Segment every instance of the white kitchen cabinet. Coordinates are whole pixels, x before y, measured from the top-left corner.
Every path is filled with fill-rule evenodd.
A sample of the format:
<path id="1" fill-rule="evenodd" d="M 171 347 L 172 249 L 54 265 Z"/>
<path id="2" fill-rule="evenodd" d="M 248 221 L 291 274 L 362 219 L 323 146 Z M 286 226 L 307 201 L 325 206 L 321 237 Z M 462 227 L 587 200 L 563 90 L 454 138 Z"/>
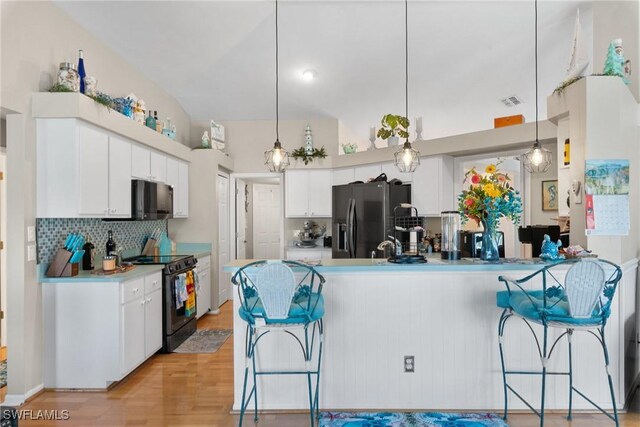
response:
<path id="1" fill-rule="evenodd" d="M 381 164 L 371 164 L 369 165 L 358 166 L 354 168 L 354 181 L 360 181 L 367 182 L 371 178 L 375 178 L 380 175 L 382 171 Z"/>
<path id="2" fill-rule="evenodd" d="M 286 172 L 285 181 L 286 217 L 331 217 L 331 206 L 332 190 L 331 186 L 332 176 L 330 170 L 290 170 Z"/>
<path id="3" fill-rule="evenodd" d="M 135 144 L 132 147 L 132 157 L 131 178 L 146 180 L 157 182 L 166 183 L 167 181 L 167 156 L 158 152 L 153 151 L 139 145 Z"/>
<path id="4" fill-rule="evenodd" d="M 78 126 L 78 185 L 79 189 L 78 212 L 79 216 L 107 216 L 108 212 L 109 180 L 108 158 L 109 154 L 109 140 L 108 135 L 94 128 L 85 126 Z"/>
<path id="5" fill-rule="evenodd" d="M 167 157 L 164 155 L 154 151 L 151 151 L 150 156 L 150 166 L 151 180 L 158 182 L 166 183 L 167 177 Z"/>
<path id="6" fill-rule="evenodd" d="M 189 165 L 183 162 L 179 162 L 179 171 L 178 194 L 178 207 L 177 216 L 174 211 L 174 217 L 178 217 L 185 218 L 189 216 Z"/>
<path id="7" fill-rule="evenodd" d="M 332 191 L 331 180 L 332 178 L 330 170 L 309 170 L 308 189 L 308 198 L 309 196 L 308 206 L 310 217 L 330 217 L 332 214 Z"/>
<path id="8" fill-rule="evenodd" d="M 144 323 L 145 327 L 145 337 L 144 341 L 145 345 L 145 358 L 149 357 L 159 350 L 162 346 L 162 290 L 160 289 L 145 296 L 145 319 Z"/>
<path id="9" fill-rule="evenodd" d="M 126 218 L 131 217 L 132 210 L 131 205 L 131 181 L 130 177 L 131 163 L 131 143 L 122 139 L 110 135 L 109 140 L 109 153 L 108 168 L 109 172 L 108 185 L 109 217 L 121 217 Z"/>
<path id="10" fill-rule="evenodd" d="M 397 166 L 392 162 L 390 162 L 381 164 L 381 173 L 385 173 L 389 182 L 393 179 L 398 179 L 405 183 L 411 183 L 413 179 L 413 173 L 409 172 L 409 173 L 400 172 Z M 419 169 L 422 165 L 418 166 Z"/>
<path id="11" fill-rule="evenodd" d="M 303 249 L 301 248 L 291 248 L 287 249 L 286 254 L 286 259 L 291 260 L 310 260 L 331 259 L 332 255 L 331 248 L 316 247 L 316 248 Z"/>
<path id="12" fill-rule="evenodd" d="M 420 215 L 426 215 L 433 216 L 440 215 L 441 211 L 454 210 L 453 175 L 453 158 L 449 156 L 435 156 L 431 157 L 421 157 L 421 164 L 413 174 L 412 189 L 412 204 L 417 208 Z"/>
<path id="13" fill-rule="evenodd" d="M 354 181 L 354 168 L 342 168 L 340 169 L 336 169 L 332 170 L 332 186 L 343 185 L 348 184 Z"/>
<path id="14" fill-rule="evenodd" d="M 37 119 L 37 214 L 38 218 L 129 218 L 131 214 L 130 182 L 131 178 L 131 147 L 128 141 L 114 136 L 99 128 L 74 119 Z"/>
<path id="15" fill-rule="evenodd" d="M 173 210 L 174 218 L 184 218 L 188 217 L 189 209 L 189 165 L 174 158 L 167 158 L 167 164 L 166 183 L 173 187 Z"/>
<path id="16" fill-rule="evenodd" d="M 124 376 L 131 371 L 141 363 L 145 357 L 145 342 L 144 338 L 145 330 L 145 301 L 143 295 L 141 297 L 122 305 L 121 310 L 122 325 L 121 338 L 121 348 L 122 354 L 121 359 L 122 363 L 121 368 L 121 372 Z"/>
<path id="17" fill-rule="evenodd" d="M 131 177 L 136 179 L 149 180 L 151 176 L 151 151 L 137 144 L 132 144 L 132 151 Z"/>
<path id="18" fill-rule="evenodd" d="M 71 278 L 66 282 L 42 282 L 44 338 L 45 353 L 49 355 L 44 362 L 44 387 L 63 388 L 105 389 L 115 382 L 119 381 L 162 347 L 162 312 L 162 273 L 158 270 L 123 282 L 111 281 L 85 282 L 81 279 Z M 136 268 L 148 268 L 144 265 Z"/>
<path id="19" fill-rule="evenodd" d="M 196 259 L 197 261 L 198 285 L 196 290 L 197 302 L 197 317 L 199 318 L 210 311 L 211 305 L 211 290 L 212 286 L 211 273 L 211 257 L 209 256 Z"/>

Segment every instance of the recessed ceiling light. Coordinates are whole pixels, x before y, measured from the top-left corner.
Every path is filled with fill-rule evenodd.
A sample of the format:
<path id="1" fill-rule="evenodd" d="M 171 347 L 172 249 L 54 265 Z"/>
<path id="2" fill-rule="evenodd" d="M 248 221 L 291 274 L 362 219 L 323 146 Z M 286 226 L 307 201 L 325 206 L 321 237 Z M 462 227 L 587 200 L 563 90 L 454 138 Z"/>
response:
<path id="1" fill-rule="evenodd" d="M 314 70 L 310 69 L 303 71 L 302 76 L 303 80 L 307 82 L 310 82 L 316 79 L 317 77 L 317 72 Z"/>

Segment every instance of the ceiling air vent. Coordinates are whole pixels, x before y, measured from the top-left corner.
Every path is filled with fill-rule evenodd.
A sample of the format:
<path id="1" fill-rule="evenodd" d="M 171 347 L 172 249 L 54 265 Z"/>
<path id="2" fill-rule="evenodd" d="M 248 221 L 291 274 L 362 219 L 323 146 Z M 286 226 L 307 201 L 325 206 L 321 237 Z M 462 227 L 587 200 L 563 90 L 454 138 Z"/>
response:
<path id="1" fill-rule="evenodd" d="M 508 97 L 500 100 L 505 106 L 509 107 L 513 107 L 519 105 L 523 103 L 522 99 L 520 98 L 516 95 L 512 95 Z"/>

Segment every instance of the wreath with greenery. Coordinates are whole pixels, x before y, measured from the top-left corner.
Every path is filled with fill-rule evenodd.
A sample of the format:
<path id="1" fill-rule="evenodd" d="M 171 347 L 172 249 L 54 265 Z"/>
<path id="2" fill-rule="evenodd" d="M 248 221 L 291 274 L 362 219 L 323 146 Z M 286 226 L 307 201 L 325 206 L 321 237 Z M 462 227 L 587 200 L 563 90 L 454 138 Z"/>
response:
<path id="1" fill-rule="evenodd" d="M 320 149 L 314 148 L 312 154 L 307 154 L 307 153 L 304 147 L 299 147 L 301 148 L 296 149 L 292 152 L 291 157 L 295 159 L 301 159 L 304 163 L 306 165 L 313 161 L 314 158 L 326 158 L 327 156 L 324 146 L 323 145 Z"/>

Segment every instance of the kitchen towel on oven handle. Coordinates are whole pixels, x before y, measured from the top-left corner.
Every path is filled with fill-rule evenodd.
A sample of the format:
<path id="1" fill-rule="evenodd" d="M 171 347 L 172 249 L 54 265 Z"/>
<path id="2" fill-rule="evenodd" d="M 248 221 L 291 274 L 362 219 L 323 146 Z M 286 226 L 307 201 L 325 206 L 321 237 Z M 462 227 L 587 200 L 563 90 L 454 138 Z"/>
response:
<path id="1" fill-rule="evenodd" d="M 173 293 L 174 291 L 176 309 L 179 309 L 183 307 L 189 296 L 187 289 L 187 273 L 182 273 L 177 275 L 173 279 Z"/>

